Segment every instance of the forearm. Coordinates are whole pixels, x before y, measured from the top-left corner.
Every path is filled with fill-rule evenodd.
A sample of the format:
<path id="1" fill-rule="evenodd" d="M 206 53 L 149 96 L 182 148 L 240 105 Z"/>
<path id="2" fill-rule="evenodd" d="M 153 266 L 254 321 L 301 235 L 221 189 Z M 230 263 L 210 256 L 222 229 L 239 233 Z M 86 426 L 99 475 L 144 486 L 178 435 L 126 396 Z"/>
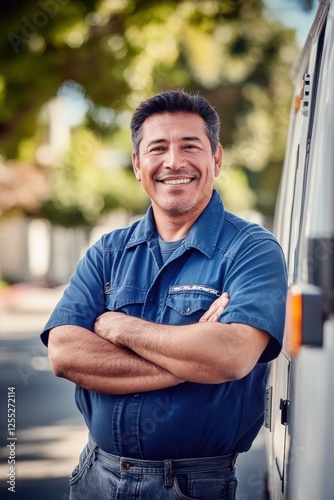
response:
<path id="1" fill-rule="evenodd" d="M 188 381 L 200 383 L 221 383 L 235 378 L 232 348 L 227 340 L 222 344 L 221 340 L 222 334 L 221 329 L 222 325 L 218 323 L 200 323 L 180 326 L 162 325 L 149 322 L 142 324 L 134 322 L 130 330 L 123 328 L 122 333 L 118 338 L 117 343 L 127 347 L 144 358 L 158 365 L 171 372 L 176 376 L 181 376 Z"/>
<path id="2" fill-rule="evenodd" d="M 127 347 L 142 357 L 170 372 L 183 380 L 200 383 L 219 383 L 240 378 L 246 376 L 256 363 L 268 342 L 269 336 L 266 332 L 241 324 L 222 324 L 217 321 L 206 321 L 188 325 L 161 325 L 124 315 L 120 313 L 110 312 L 101 316 L 95 323 L 95 331 L 104 338 L 119 346 Z"/>
<path id="3" fill-rule="evenodd" d="M 169 387 L 183 382 L 166 370 L 143 358 L 134 352 L 125 347 L 117 346 L 99 337 L 88 330 L 76 326 L 66 325 L 52 329 L 49 338 L 49 357 L 52 370 L 57 376 L 65 378 L 91 391 L 112 394 L 123 394 L 147 391 Z"/>

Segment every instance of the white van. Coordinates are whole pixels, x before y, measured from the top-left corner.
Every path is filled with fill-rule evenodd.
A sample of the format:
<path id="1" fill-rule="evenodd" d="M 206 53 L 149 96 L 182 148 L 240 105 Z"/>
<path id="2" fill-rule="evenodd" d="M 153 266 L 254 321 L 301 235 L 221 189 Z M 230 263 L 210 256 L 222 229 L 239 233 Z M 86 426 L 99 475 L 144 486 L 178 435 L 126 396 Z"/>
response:
<path id="1" fill-rule="evenodd" d="M 266 427 L 267 455 L 268 463 L 267 498 L 294 500 L 334 500 L 334 195 L 334 0 L 319 0 L 318 9 L 304 48 L 292 71 L 295 93 L 292 106 L 285 161 L 276 209 L 274 230 L 284 250 L 288 266 L 289 286 L 285 339 L 282 353 L 271 365 L 267 388 Z"/>

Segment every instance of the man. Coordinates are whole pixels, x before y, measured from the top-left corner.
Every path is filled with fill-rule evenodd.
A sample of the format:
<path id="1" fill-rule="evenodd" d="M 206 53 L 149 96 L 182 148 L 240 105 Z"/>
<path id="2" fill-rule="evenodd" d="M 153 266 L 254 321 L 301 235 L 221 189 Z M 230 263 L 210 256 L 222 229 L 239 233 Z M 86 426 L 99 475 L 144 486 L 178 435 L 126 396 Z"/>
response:
<path id="1" fill-rule="evenodd" d="M 191 498 L 203 500 L 234 499 L 237 485 L 235 466 L 237 454 L 249 449 L 263 422 L 265 382 L 268 362 L 279 354 L 282 342 L 286 288 L 285 264 L 281 249 L 273 236 L 260 226 L 247 222 L 224 210 L 222 200 L 212 186 L 221 169 L 222 148 L 219 142 L 219 118 L 215 111 L 203 97 L 179 91 L 161 92 L 139 105 L 131 121 L 134 174 L 152 201 L 146 215 L 130 227 L 107 234 L 89 250 L 78 266 L 68 287 L 46 326 L 41 338 L 48 344 L 51 366 L 56 376 L 65 377 L 76 384 L 76 402 L 89 429 L 89 441 L 71 478 L 71 500 L 139 499 L 156 500 Z"/>

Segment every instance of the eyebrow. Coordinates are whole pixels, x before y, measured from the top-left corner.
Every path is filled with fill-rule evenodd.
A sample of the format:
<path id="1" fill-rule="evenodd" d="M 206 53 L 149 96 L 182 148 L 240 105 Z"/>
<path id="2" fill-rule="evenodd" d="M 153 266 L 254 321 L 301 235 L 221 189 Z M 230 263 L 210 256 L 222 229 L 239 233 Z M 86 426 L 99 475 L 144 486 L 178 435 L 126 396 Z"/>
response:
<path id="1" fill-rule="evenodd" d="M 201 142 L 201 139 L 199 137 L 195 136 L 186 136 L 181 138 L 181 142 L 182 141 Z M 168 142 L 167 140 L 163 138 L 158 138 L 160 139 L 155 139 L 150 141 L 147 145 L 146 147 L 149 147 L 156 144 L 159 144 Z"/>

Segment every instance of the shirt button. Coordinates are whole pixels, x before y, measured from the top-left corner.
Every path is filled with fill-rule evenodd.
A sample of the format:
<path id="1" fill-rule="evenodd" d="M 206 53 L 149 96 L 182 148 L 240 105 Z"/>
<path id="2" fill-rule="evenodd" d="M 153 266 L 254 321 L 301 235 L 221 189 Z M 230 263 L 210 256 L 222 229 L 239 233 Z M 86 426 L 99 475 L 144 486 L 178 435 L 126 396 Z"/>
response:
<path id="1" fill-rule="evenodd" d="M 122 468 L 126 470 L 130 469 L 131 465 L 129 462 L 125 461 L 124 460 L 121 464 Z"/>
<path id="2" fill-rule="evenodd" d="M 132 396 L 135 398 L 139 397 L 139 393 L 137 393 Z"/>
<path id="3" fill-rule="evenodd" d="M 188 305 L 187 307 L 184 308 L 186 309 L 184 309 L 186 313 L 188 313 L 192 310 L 191 309 Z"/>
<path id="4" fill-rule="evenodd" d="M 156 301 L 157 300 L 153 297 L 152 298 L 151 296 L 150 301 L 153 305 Z"/>

